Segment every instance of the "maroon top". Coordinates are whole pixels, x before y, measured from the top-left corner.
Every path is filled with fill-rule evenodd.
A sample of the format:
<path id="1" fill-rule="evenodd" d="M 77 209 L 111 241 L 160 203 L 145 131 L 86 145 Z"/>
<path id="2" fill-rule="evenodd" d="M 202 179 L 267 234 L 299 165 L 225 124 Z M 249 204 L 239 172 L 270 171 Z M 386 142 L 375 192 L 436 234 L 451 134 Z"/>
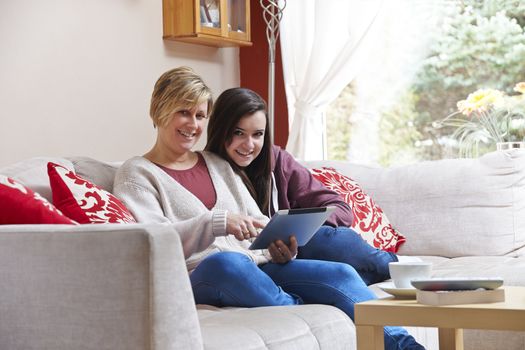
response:
<path id="1" fill-rule="evenodd" d="M 324 224 L 336 227 L 339 226 L 351 227 L 353 220 L 352 210 L 348 204 L 335 192 L 326 188 L 321 182 L 314 178 L 310 171 L 295 160 L 291 154 L 277 146 L 273 146 L 272 168 L 275 178 L 278 195 L 278 204 L 280 209 L 319 207 L 331 205 L 336 207 L 336 210 Z M 273 216 L 275 210 L 272 208 L 271 212 Z"/>
<path id="2" fill-rule="evenodd" d="M 192 168 L 184 170 L 176 170 L 168 168 L 158 164 L 157 165 L 194 195 L 210 210 L 215 206 L 217 195 L 213 183 L 203 156 L 199 153 L 197 153 L 198 157 L 198 161 Z"/>

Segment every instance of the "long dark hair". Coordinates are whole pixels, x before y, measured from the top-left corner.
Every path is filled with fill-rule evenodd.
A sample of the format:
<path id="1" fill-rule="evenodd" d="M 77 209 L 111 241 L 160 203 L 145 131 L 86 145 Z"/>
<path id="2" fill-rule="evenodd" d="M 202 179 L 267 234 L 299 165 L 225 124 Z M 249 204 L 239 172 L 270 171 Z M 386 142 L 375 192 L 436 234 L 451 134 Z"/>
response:
<path id="1" fill-rule="evenodd" d="M 240 175 L 247 188 L 263 213 L 268 213 L 270 195 L 271 173 L 271 159 L 272 155 L 269 126 L 266 103 L 259 95 L 250 89 L 242 88 L 232 88 L 224 91 L 217 99 L 210 116 L 207 128 L 207 144 L 204 150 L 212 152 L 227 160 L 230 164 L 236 173 Z M 264 143 L 260 153 L 249 166 L 242 168 L 232 161 L 226 151 L 226 144 L 230 144 L 234 132 L 241 118 L 253 114 L 258 111 L 263 111 L 266 117 L 266 126 L 264 136 Z"/>

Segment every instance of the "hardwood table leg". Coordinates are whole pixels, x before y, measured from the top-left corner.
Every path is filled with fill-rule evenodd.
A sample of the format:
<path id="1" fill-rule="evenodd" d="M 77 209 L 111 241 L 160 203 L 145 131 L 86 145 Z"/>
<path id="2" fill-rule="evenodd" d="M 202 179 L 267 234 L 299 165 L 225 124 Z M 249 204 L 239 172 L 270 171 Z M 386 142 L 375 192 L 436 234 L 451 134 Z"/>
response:
<path id="1" fill-rule="evenodd" d="M 364 326 L 360 325 L 356 326 L 357 350 L 384 350 L 384 335 L 383 326 Z"/>
<path id="2" fill-rule="evenodd" d="M 439 328 L 438 332 L 439 336 L 439 350 L 464 350 L 463 343 L 463 329 Z"/>

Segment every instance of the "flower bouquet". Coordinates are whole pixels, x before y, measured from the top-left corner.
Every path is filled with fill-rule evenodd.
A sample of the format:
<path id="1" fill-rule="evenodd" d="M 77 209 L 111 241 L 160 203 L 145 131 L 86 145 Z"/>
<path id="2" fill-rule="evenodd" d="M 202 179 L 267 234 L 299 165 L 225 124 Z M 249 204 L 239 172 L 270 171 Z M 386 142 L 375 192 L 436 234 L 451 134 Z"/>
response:
<path id="1" fill-rule="evenodd" d="M 434 126 L 438 127 L 447 126 L 456 128 L 451 136 L 458 142 L 460 156 L 465 157 L 478 156 L 480 143 L 490 146 L 505 142 L 522 142 L 525 137 L 525 82 L 519 82 L 513 89 L 520 94 L 510 96 L 501 91 L 493 89 L 480 89 L 468 95 L 467 99 L 457 102 L 458 111 L 451 114 Z"/>

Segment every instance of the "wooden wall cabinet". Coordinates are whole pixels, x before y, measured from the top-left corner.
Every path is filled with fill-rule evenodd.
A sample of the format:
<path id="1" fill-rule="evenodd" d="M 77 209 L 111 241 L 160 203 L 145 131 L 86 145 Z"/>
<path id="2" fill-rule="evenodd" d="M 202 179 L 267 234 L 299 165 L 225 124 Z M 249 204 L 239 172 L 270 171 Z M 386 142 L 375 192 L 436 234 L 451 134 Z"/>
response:
<path id="1" fill-rule="evenodd" d="M 251 46 L 250 27 L 250 0 L 163 0 L 163 38 L 169 40 L 173 40 L 219 47 L 236 46 Z"/>

